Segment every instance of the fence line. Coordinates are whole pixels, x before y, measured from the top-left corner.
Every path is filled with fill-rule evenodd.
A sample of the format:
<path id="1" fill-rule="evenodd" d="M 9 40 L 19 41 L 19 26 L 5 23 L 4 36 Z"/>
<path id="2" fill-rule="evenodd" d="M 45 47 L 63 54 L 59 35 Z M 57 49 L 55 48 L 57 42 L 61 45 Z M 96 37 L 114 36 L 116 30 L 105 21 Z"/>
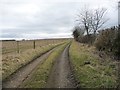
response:
<path id="1" fill-rule="evenodd" d="M 4 54 L 14 52 L 20 53 L 25 50 L 28 49 L 36 49 L 38 47 L 46 46 L 50 44 L 54 44 L 65 41 L 67 39 L 54 39 L 46 40 L 48 39 L 44 40 L 29 40 L 15 41 L 2 41 L 2 54 Z"/>

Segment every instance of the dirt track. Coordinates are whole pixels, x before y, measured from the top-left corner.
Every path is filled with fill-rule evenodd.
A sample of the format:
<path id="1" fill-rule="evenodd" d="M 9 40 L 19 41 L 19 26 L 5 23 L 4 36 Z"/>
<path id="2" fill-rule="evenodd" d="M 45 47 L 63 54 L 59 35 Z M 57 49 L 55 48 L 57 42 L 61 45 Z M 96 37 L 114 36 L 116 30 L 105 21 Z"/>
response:
<path id="1" fill-rule="evenodd" d="M 46 88 L 75 88 L 76 84 L 75 86 L 75 81 L 73 76 L 72 73 L 70 66 L 69 57 L 69 45 L 68 45 L 60 56 L 56 61 L 52 69 L 46 85 Z"/>
<path id="2" fill-rule="evenodd" d="M 61 54 L 55 62 L 50 74 L 45 88 L 74 88 L 76 87 L 75 82 L 75 80 L 72 73 L 69 60 L 69 45 L 68 45 Z M 28 64 L 22 68 L 20 68 L 17 72 L 12 75 L 7 79 L 3 82 L 3 86 L 1 87 L 6 88 L 19 88 L 22 84 L 31 74 L 39 64 L 44 62 L 44 61 L 51 53 L 51 52 L 55 50 L 55 48 L 51 50 L 38 58 L 30 63 L 31 64 Z"/>
<path id="3" fill-rule="evenodd" d="M 42 64 L 42 61 L 46 59 L 54 49 L 53 49 L 49 51 L 38 58 L 30 63 L 31 64 L 28 64 L 22 68 L 21 68 L 15 73 L 9 77 L 9 78 L 2 82 L 3 84 L 3 86 L 1 87 L 6 88 L 15 88 L 19 87 L 22 83 L 31 73 L 41 62 Z"/>

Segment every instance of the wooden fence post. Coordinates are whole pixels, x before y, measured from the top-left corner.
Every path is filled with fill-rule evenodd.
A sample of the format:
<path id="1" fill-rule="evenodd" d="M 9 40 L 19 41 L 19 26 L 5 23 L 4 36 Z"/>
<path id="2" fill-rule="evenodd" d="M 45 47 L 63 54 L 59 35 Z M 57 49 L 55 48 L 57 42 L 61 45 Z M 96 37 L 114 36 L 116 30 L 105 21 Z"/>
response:
<path id="1" fill-rule="evenodd" d="M 17 53 L 20 53 L 19 48 L 19 41 L 17 41 Z"/>
<path id="2" fill-rule="evenodd" d="M 33 47 L 35 50 L 35 39 L 33 42 Z"/>

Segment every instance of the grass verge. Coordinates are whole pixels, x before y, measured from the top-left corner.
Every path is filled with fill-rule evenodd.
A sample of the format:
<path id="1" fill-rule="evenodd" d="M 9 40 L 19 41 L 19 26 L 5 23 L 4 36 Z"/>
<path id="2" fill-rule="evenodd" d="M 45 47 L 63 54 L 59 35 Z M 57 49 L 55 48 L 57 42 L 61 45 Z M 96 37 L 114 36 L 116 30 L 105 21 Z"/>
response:
<path id="1" fill-rule="evenodd" d="M 13 73 L 21 67 L 25 65 L 39 56 L 53 48 L 61 44 L 63 44 L 63 42 L 61 43 L 52 45 L 48 45 L 44 47 L 41 48 L 41 47 L 35 49 L 31 49 L 27 50 L 26 51 L 22 53 L 17 55 L 16 57 L 16 54 L 14 58 L 14 56 L 9 56 L 2 60 L 2 80 L 3 80 Z"/>
<path id="2" fill-rule="evenodd" d="M 46 83 L 51 69 L 54 63 L 54 62 L 56 59 L 61 53 L 64 49 L 68 43 L 66 43 L 62 45 L 55 49 L 50 55 L 44 62 L 45 63 L 40 64 L 36 69 L 30 78 L 31 79 L 29 79 L 25 82 L 23 83 L 22 87 L 27 88 L 44 88 Z"/>
<path id="3" fill-rule="evenodd" d="M 99 57 L 94 53 L 96 49 L 95 48 L 91 46 L 91 47 L 86 46 L 88 45 L 78 43 L 74 41 L 73 41 L 70 47 L 70 56 L 71 62 L 73 65 L 74 70 L 76 79 L 80 84 L 79 86 L 82 88 L 116 88 L 117 82 L 117 61 L 114 61 L 107 57 L 104 58 L 104 60 Z"/>

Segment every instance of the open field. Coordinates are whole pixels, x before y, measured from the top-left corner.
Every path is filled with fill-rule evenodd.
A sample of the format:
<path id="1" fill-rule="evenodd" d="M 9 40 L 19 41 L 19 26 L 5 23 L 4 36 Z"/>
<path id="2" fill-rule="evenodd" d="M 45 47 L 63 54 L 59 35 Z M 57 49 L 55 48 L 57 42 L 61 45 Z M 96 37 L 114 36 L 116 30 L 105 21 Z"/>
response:
<path id="1" fill-rule="evenodd" d="M 29 43 L 32 43 L 32 41 L 28 41 L 24 42 L 26 41 L 21 41 L 22 44 L 20 45 L 22 45 L 27 48 L 24 48 L 24 51 L 23 51 L 19 53 L 18 53 L 15 51 L 4 54 L 2 54 L 2 71 L 3 79 L 4 79 L 15 71 L 19 68 L 23 66 L 31 61 L 44 53 L 49 50 L 57 46 L 58 45 L 63 43 L 67 41 L 65 40 L 58 40 L 54 43 L 53 44 L 53 40 L 47 40 L 49 41 L 45 40 L 46 41 L 42 40 L 44 41 L 39 41 L 39 44 L 42 45 L 44 45 L 40 47 L 39 45 L 35 47 L 37 48 L 33 49 L 31 44 Z M 6 46 L 3 46 L 3 47 L 7 46 L 6 47 L 10 49 L 8 50 L 12 49 L 10 50 L 14 49 L 14 46 L 11 45 L 14 44 L 16 42 L 15 40 L 13 44 L 13 41 L 7 41 L 5 42 L 1 43 Z M 29 46 L 31 45 L 31 49 L 30 46 L 28 49 L 28 45 Z M 23 49 L 22 47 L 20 50 Z M 45 41 L 44 42 L 44 43 L 41 42 Z M 47 45 L 46 43 L 47 41 Z"/>
<path id="2" fill-rule="evenodd" d="M 94 46 L 90 46 L 86 44 L 79 43 L 71 39 L 67 39 L 63 41 L 59 41 L 58 43 L 52 44 L 47 45 L 43 47 L 37 47 L 34 49 L 27 49 L 24 51 L 18 54 L 14 54 L 11 52 L 13 54 L 3 54 L 4 57 L 7 56 L 6 58 L 2 60 L 3 66 L 3 88 L 77 88 L 116 88 L 118 85 L 118 65 L 119 61 L 111 59 L 108 55 L 102 52 L 98 51 L 97 50 Z"/>
<path id="3" fill-rule="evenodd" d="M 20 53 L 28 49 L 30 49 L 34 48 L 34 41 L 35 41 L 35 47 L 41 47 L 51 44 L 55 44 L 63 41 L 66 39 L 44 39 L 40 40 L 29 40 L 13 41 L 2 41 L 2 54 L 14 53 L 18 53 L 19 50 L 19 54 Z"/>

